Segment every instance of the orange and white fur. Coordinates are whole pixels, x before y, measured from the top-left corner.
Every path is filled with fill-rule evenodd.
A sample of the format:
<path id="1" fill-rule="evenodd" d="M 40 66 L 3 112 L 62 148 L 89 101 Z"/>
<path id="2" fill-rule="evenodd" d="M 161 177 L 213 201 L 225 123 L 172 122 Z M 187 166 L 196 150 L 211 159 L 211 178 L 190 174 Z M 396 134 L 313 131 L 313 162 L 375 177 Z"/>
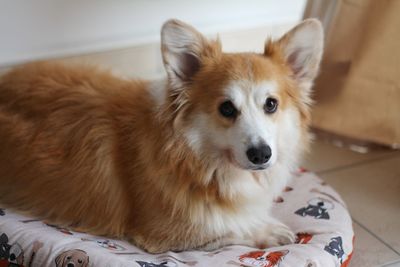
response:
<path id="1" fill-rule="evenodd" d="M 166 22 L 161 31 L 162 54 L 167 76 L 165 81 L 152 82 L 139 80 L 126 80 L 88 66 L 68 67 L 46 62 L 32 63 L 17 68 L 0 79 L 0 201 L 3 205 L 55 223 L 91 233 L 126 239 L 152 253 L 196 248 L 211 250 L 224 245 L 235 244 L 260 247 L 291 243 L 296 238 L 289 228 L 270 215 L 268 211 L 273 199 L 284 187 L 309 141 L 308 135 L 310 92 L 313 80 L 317 74 L 322 53 L 323 39 L 322 27 L 318 21 L 310 19 L 301 23 L 278 40 L 266 42 L 264 53 L 222 53 L 219 40 L 208 40 L 191 26 L 176 20 Z"/>

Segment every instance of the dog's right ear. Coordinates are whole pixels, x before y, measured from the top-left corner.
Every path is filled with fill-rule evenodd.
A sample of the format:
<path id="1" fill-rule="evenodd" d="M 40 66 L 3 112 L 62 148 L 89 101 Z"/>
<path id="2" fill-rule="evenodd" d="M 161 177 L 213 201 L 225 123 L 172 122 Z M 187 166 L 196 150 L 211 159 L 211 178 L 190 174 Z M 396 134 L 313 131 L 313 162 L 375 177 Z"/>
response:
<path id="1" fill-rule="evenodd" d="M 84 259 L 83 267 L 88 267 L 89 265 L 89 256 L 86 256 L 85 261 Z"/>
<path id="2" fill-rule="evenodd" d="M 213 42 L 209 42 L 204 36 L 191 26 L 178 20 L 173 19 L 166 22 L 163 26 L 161 32 L 161 45 L 163 61 L 171 84 L 175 89 L 181 89 L 185 83 L 190 82 L 193 77 L 200 69 L 205 58 L 211 56 L 216 56 L 221 51 L 219 41 Z"/>
<path id="3" fill-rule="evenodd" d="M 319 66 L 322 57 L 323 47 L 323 28 L 320 22 L 315 19 L 306 19 L 288 32 L 276 42 L 268 41 L 265 47 L 264 55 L 271 56 L 276 53 L 276 48 L 279 48 L 285 63 L 289 66 L 292 71 L 292 76 L 297 82 L 301 90 L 301 94 L 307 97 L 309 95 L 313 81 L 318 74 Z"/>

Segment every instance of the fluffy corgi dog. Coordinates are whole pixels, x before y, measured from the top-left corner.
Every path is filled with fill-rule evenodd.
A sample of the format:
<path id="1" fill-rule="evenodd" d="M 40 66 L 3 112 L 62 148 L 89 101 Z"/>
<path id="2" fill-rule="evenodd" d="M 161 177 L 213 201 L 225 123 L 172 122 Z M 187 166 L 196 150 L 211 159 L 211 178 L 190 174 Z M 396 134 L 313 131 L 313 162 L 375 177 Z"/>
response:
<path id="1" fill-rule="evenodd" d="M 290 177 L 309 141 L 308 135 L 310 92 L 313 80 L 317 75 L 323 47 L 323 30 L 318 20 L 309 19 L 302 22 L 277 41 L 266 41 L 264 53 L 222 53 L 219 40 L 208 40 L 191 26 L 176 20 L 170 20 L 163 25 L 161 35 L 163 60 L 168 78 L 162 82 L 122 79 L 91 67 L 68 67 L 46 62 L 29 64 L 15 69 L 0 79 L 0 203 L 57 224 L 92 233 L 127 239 L 151 253 L 158 253 L 170 250 L 178 251 L 196 248 L 210 250 L 226 245 L 235 244 L 263 247 L 292 243 L 296 237 L 289 228 L 268 213 L 274 196 L 280 193 Z"/>

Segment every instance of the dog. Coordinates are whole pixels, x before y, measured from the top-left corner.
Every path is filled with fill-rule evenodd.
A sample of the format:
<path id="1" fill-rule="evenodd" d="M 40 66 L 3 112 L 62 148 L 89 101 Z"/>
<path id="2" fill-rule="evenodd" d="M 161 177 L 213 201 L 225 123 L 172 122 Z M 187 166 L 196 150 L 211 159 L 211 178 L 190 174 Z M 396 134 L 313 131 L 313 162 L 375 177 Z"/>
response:
<path id="1" fill-rule="evenodd" d="M 314 19 L 307 19 L 276 40 L 267 40 L 263 53 L 223 53 L 219 39 L 209 40 L 190 25 L 177 20 L 169 20 L 163 26 L 161 32 L 161 52 L 167 76 L 163 81 L 128 80 L 116 77 L 109 72 L 88 66 L 67 66 L 46 62 L 31 63 L 15 69 L 0 79 L 0 203 L 47 220 L 52 223 L 84 232 L 116 238 L 124 238 L 148 252 L 155 253 L 193 249 L 213 250 L 226 245 L 240 245 L 266 247 L 295 242 L 295 233 L 268 212 L 274 197 L 280 193 L 289 180 L 309 142 L 308 126 L 310 122 L 311 86 L 318 72 L 323 48 L 323 31 L 320 22 Z"/>
<path id="2" fill-rule="evenodd" d="M 58 255 L 55 260 L 56 266 L 57 267 L 85 267 L 89 266 L 89 257 L 85 251 L 78 249 L 73 249 L 71 250 L 65 251 Z"/>

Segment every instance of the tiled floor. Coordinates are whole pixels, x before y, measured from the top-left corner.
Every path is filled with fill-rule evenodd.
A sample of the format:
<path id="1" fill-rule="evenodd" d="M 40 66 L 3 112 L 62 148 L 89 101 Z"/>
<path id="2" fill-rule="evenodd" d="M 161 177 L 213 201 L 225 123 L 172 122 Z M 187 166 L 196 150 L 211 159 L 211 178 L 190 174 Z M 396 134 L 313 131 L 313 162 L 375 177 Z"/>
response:
<path id="1" fill-rule="evenodd" d="M 323 141 L 314 141 L 313 150 L 305 160 L 304 167 L 317 173 L 340 193 L 347 204 L 353 219 L 355 234 L 355 250 L 350 267 L 373 267 L 377 266 L 394 267 L 400 266 L 400 151 L 393 151 L 381 149 L 362 154 L 343 148 L 339 148 Z"/>

